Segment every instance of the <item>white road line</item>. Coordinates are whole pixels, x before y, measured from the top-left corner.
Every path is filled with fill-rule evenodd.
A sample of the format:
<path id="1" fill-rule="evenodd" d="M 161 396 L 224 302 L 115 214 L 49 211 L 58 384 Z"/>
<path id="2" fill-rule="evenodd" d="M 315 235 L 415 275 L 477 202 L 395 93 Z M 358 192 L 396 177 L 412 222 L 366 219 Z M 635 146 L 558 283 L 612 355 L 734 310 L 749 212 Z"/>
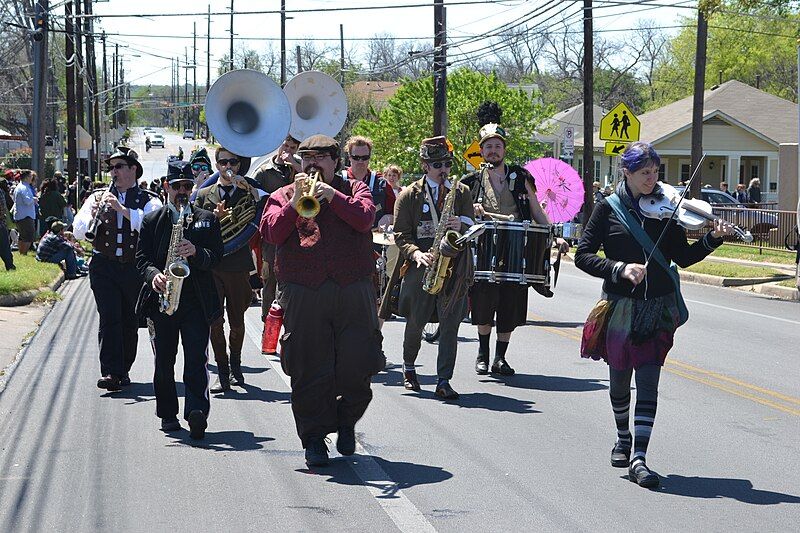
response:
<path id="1" fill-rule="evenodd" d="M 773 316 L 744 310 L 735 308 L 728 307 L 701 301 L 687 299 L 684 301 L 704 305 L 737 313 L 750 315 L 777 321 L 785 322 L 791 324 L 800 325 L 800 321 L 792 320 Z"/>
<path id="2" fill-rule="evenodd" d="M 357 439 L 356 444 L 357 457 L 346 458 L 348 463 L 380 506 L 394 523 L 400 531 L 412 533 L 435 532 L 436 530 L 419 509 L 410 501 L 378 463 Z M 262 330 L 262 322 L 253 320 L 246 316 L 247 325 L 245 329 L 249 338 L 256 346 L 260 352 L 261 346 L 261 335 L 253 332 Z M 286 385 L 290 389 L 290 377 L 283 372 L 278 356 L 263 355 L 265 359 Z"/>

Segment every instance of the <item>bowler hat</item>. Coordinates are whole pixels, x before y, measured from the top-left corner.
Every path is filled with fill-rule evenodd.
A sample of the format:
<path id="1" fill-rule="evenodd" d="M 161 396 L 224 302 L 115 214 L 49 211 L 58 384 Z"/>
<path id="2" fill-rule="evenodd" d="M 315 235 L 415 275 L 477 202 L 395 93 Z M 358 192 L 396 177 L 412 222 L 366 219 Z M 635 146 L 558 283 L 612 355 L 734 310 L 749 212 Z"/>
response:
<path id="1" fill-rule="evenodd" d="M 114 159 L 123 159 L 130 165 L 136 166 L 136 179 L 140 178 L 143 174 L 143 168 L 138 159 L 138 155 L 135 151 L 128 147 L 122 146 L 118 146 L 115 151 L 105 161 L 106 165 L 110 165 L 110 161 Z"/>

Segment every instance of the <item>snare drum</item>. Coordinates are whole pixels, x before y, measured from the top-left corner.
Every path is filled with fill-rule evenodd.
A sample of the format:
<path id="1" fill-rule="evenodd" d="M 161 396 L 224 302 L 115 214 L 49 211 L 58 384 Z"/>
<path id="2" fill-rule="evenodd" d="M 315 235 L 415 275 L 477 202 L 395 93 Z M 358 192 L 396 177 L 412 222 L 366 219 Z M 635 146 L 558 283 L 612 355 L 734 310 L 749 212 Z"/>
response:
<path id="1" fill-rule="evenodd" d="M 480 281 L 515 283 L 530 285 L 549 285 L 550 261 L 550 251 L 553 241 L 552 226 L 532 224 L 526 222 L 487 221 L 483 223 L 486 228 L 475 244 L 474 264 L 475 268 L 474 279 Z"/>

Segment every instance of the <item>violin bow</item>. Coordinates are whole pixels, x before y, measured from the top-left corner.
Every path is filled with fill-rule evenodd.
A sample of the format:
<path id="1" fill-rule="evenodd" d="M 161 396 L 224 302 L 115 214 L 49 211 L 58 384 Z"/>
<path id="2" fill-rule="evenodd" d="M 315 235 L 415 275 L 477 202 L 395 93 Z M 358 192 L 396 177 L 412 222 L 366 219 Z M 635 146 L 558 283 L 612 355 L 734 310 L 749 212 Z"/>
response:
<path id="1" fill-rule="evenodd" d="M 704 152 L 703 154 L 690 178 L 686 184 L 685 188 L 671 214 L 660 234 L 651 252 L 646 256 L 646 260 L 644 266 L 646 270 L 649 265 L 649 263 L 653 255 L 657 249 L 667 230 L 670 224 L 674 219 L 683 200 L 689 191 L 692 182 L 697 175 L 701 167 L 706 154 Z"/>

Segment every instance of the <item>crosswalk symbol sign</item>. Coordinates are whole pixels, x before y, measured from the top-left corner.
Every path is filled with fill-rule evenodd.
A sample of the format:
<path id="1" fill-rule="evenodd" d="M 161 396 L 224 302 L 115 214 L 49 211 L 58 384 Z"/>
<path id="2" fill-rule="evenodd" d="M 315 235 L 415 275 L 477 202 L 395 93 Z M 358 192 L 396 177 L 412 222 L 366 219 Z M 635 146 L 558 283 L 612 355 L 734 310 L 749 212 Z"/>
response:
<path id="1" fill-rule="evenodd" d="M 640 121 L 624 103 L 619 103 L 601 119 L 599 135 L 601 140 L 630 143 L 640 139 Z"/>

